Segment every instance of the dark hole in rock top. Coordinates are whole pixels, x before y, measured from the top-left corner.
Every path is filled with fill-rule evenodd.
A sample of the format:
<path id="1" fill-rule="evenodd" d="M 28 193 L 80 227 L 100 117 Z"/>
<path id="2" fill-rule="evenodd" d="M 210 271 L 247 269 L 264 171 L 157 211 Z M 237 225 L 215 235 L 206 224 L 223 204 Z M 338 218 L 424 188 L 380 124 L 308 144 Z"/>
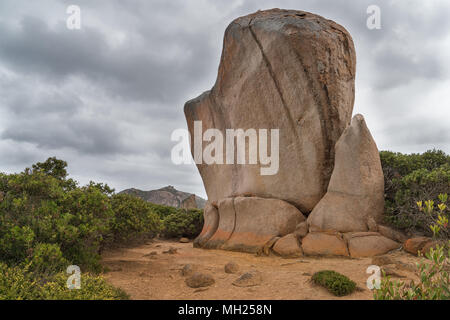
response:
<path id="1" fill-rule="evenodd" d="M 303 13 L 301 14 L 295 14 L 300 17 L 304 17 L 307 15 Z"/>

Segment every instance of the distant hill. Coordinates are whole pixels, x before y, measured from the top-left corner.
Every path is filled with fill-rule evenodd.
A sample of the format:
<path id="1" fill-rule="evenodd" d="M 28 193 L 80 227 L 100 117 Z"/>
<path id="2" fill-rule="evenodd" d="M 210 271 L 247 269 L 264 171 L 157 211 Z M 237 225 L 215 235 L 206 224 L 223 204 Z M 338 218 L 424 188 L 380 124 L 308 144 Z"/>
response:
<path id="1" fill-rule="evenodd" d="M 198 208 L 203 209 L 205 205 L 206 200 L 194 194 L 184 192 L 176 190 L 173 186 L 168 186 L 157 190 L 145 191 L 133 188 L 124 190 L 120 192 L 120 194 L 124 193 L 127 194 L 134 195 L 152 203 L 169 206 L 177 208 L 189 209 L 192 208 Z"/>

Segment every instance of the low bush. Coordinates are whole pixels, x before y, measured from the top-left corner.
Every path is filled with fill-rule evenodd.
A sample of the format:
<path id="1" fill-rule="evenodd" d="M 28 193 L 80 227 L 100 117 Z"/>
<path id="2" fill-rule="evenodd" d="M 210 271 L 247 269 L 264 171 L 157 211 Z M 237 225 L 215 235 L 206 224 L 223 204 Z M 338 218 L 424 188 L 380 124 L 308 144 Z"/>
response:
<path id="1" fill-rule="evenodd" d="M 327 289 L 328 291 L 336 296 L 343 296 L 348 295 L 354 292 L 356 288 L 356 283 L 351 280 L 347 277 L 334 271 L 324 270 L 325 271 L 316 272 L 312 277 L 312 281 L 316 284 L 321 286 Z"/>
<path id="2" fill-rule="evenodd" d="M 168 238 L 183 237 L 194 238 L 201 232 L 203 225 L 203 211 L 198 209 L 179 209 L 174 213 L 170 214 L 163 220 L 163 224 L 162 235 Z"/>
<path id="3" fill-rule="evenodd" d="M 43 276 L 34 272 L 30 272 L 27 268 L 16 267 L 10 267 L 5 264 L 0 262 L 0 300 L 121 300 L 129 298 L 127 294 L 122 290 L 109 285 L 105 280 L 100 277 L 87 274 L 82 274 L 81 279 L 81 289 L 68 290 L 67 285 L 68 275 L 62 272 L 51 276 Z"/>

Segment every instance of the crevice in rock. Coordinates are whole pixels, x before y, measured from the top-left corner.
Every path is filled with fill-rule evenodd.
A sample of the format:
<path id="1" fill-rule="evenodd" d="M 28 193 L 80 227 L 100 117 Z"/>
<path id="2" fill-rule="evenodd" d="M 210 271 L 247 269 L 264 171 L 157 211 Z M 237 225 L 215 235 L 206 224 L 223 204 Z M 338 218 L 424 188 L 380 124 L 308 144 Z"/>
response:
<path id="1" fill-rule="evenodd" d="M 322 166 L 323 192 L 326 193 L 328 188 L 329 181 L 331 177 L 331 174 L 334 169 L 334 155 L 332 156 L 331 150 L 334 146 L 329 133 L 329 123 L 328 119 L 327 108 L 322 102 L 313 80 L 301 56 L 295 51 L 296 56 L 301 64 L 307 83 L 314 100 L 318 107 L 317 109 L 320 120 L 320 123 L 322 134 L 323 143 L 325 147 L 324 152 L 324 156 L 325 160 Z"/>
<path id="2" fill-rule="evenodd" d="M 281 86 L 276 76 L 272 66 L 267 56 L 264 51 L 264 49 L 255 32 L 252 27 L 253 17 L 249 22 L 248 27 L 252 36 L 258 47 L 260 51 L 266 66 L 268 70 L 269 74 L 273 81 L 282 103 L 283 108 L 284 108 L 293 132 L 299 137 L 299 133 L 296 127 L 296 123 L 293 118 L 282 93 Z"/>
<path id="3" fill-rule="evenodd" d="M 236 224 L 237 216 L 235 205 L 235 198 L 233 197 L 232 199 L 232 203 L 234 215 L 234 221 L 233 228 L 229 236 L 225 242 L 224 241 L 224 245 L 228 240 L 230 240 L 234 233 L 236 228 L 237 222 Z"/>

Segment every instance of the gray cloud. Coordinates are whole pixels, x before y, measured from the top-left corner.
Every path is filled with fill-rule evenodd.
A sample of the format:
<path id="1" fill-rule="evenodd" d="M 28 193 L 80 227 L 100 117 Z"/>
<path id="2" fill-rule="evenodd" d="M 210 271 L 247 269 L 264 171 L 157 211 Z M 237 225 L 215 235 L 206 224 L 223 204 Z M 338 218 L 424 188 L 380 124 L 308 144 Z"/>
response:
<path id="1" fill-rule="evenodd" d="M 262 9 L 277 7 L 310 11 L 334 20 L 347 28 L 353 37 L 357 52 L 357 92 L 355 112 L 363 112 L 380 148 L 406 152 L 419 152 L 436 146 L 450 152 L 449 112 L 445 96 L 450 81 L 448 64 L 450 28 L 450 4 L 445 1 L 422 2 L 418 1 L 400 2 L 376 0 L 347 1 L 343 0 L 232 0 L 165 1 L 161 0 L 106 1 L 74 0 L 36 2 L 4 0 L 0 4 L 0 149 L 0 170 L 11 172 L 20 170 L 34 162 L 55 155 L 68 161 L 70 172 L 84 183 L 90 180 L 106 181 L 118 189 L 130 187 L 150 189 L 172 184 L 183 190 L 205 194 L 195 166 L 173 166 L 170 160 L 171 143 L 170 134 L 174 129 L 186 127 L 182 109 L 184 102 L 210 88 L 215 81 L 225 27 L 235 18 Z M 82 29 L 75 31 L 65 28 L 66 7 L 72 3 L 80 5 L 82 12 Z M 381 7 L 382 30 L 369 30 L 366 26 L 366 8 L 373 3 Z"/>

